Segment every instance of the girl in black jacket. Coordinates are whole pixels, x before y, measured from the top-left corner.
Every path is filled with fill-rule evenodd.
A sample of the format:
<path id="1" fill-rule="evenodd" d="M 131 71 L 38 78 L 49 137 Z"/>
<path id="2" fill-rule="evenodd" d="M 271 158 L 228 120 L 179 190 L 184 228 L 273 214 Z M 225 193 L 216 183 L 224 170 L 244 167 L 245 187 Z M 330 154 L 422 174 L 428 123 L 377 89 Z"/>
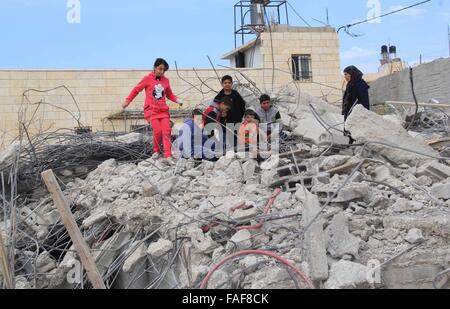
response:
<path id="1" fill-rule="evenodd" d="M 344 76 L 347 82 L 347 86 L 346 90 L 344 94 L 343 101 L 342 113 L 346 121 L 348 117 L 349 117 L 355 105 L 359 104 L 363 105 L 366 109 L 370 110 L 369 93 L 369 86 L 363 79 L 363 73 L 359 69 L 354 66 L 348 66 L 344 71 Z"/>

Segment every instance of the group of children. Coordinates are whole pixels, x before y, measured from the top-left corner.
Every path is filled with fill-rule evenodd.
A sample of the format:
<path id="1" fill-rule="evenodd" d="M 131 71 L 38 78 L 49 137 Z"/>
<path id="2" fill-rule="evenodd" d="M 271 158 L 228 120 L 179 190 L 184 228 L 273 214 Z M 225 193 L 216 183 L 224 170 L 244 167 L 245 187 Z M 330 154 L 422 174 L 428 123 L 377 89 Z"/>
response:
<path id="1" fill-rule="evenodd" d="M 232 77 L 227 75 L 221 79 L 223 89 L 205 111 L 194 110 L 191 118 L 187 119 L 180 130 L 179 141 L 179 149 L 183 158 L 209 159 L 214 160 L 222 151 L 218 145 L 233 145 L 234 151 L 251 152 L 255 157 L 258 151 L 259 137 L 264 136 L 270 143 L 273 133 L 270 125 L 281 125 L 281 119 L 280 112 L 271 104 L 271 98 L 267 95 L 260 96 L 260 106 L 255 110 L 246 110 L 246 103 L 240 94 L 232 89 L 233 83 Z M 167 105 L 166 98 L 182 106 L 184 102 L 173 94 L 169 81 L 165 76 L 165 72 L 169 69 L 169 65 L 164 59 L 158 58 L 155 62 L 153 72 L 147 76 L 134 88 L 121 107 L 127 108 L 136 96 L 145 88 L 146 96 L 144 107 L 144 115 L 153 130 L 153 159 L 159 159 L 162 154 L 169 163 L 174 163 L 173 158 L 169 107 Z M 259 124 L 267 124 L 268 128 L 261 132 Z"/>

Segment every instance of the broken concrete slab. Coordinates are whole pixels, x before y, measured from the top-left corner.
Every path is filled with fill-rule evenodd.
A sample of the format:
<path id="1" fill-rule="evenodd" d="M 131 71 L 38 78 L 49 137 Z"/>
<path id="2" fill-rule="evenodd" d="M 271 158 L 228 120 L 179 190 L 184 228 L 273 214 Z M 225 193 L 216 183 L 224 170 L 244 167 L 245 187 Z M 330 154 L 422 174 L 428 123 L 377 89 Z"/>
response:
<path id="1" fill-rule="evenodd" d="M 368 183 L 365 182 L 361 183 L 352 183 L 347 185 L 339 191 L 337 196 L 331 202 L 340 203 L 344 203 L 353 201 L 359 199 L 363 199 L 370 195 L 370 187 Z M 328 201 L 335 193 L 339 183 L 333 182 L 329 184 L 320 184 L 316 185 L 312 188 L 311 192 L 318 195 L 321 201 Z"/>
<path id="2" fill-rule="evenodd" d="M 252 237 L 251 233 L 247 230 L 241 230 L 232 236 L 227 245 L 226 248 L 229 251 L 240 251 L 250 249 L 252 248 Z"/>
<path id="3" fill-rule="evenodd" d="M 164 196 L 168 195 L 174 188 L 177 182 L 177 178 L 173 177 L 166 180 L 164 180 L 158 183 L 156 186 L 159 190 L 161 195 Z"/>
<path id="4" fill-rule="evenodd" d="M 330 170 L 339 166 L 341 166 L 348 162 L 351 158 L 350 156 L 342 155 L 336 155 L 332 156 L 326 157 L 325 158 L 321 163 L 319 166 L 321 170 L 326 171 Z"/>
<path id="5" fill-rule="evenodd" d="M 336 134 L 332 131 L 333 137 L 331 137 L 329 132 L 320 124 L 313 114 L 309 112 L 305 112 L 300 115 L 301 118 L 297 121 L 297 125 L 293 131 L 294 135 L 301 137 L 318 145 L 325 144 L 330 144 L 333 138 L 335 143 L 340 144 L 348 144 L 349 140 L 341 134 Z M 338 114 L 330 113 L 326 113 L 321 116 L 325 121 L 331 125 L 334 125 L 343 123 L 343 116 Z M 343 129 L 343 126 L 338 126 L 342 129 Z"/>
<path id="6" fill-rule="evenodd" d="M 370 285 L 368 281 L 369 275 L 370 275 L 369 268 L 364 265 L 348 261 L 342 260 L 338 262 L 333 264 L 330 271 L 330 277 L 325 284 L 325 289 L 363 289 L 370 288 Z"/>
<path id="7" fill-rule="evenodd" d="M 39 215 L 33 211 L 29 208 L 25 206 L 25 207 L 20 208 L 19 214 L 21 219 L 36 233 L 38 239 L 40 239 L 46 236 L 48 231 L 48 229 L 46 221 Z"/>
<path id="8" fill-rule="evenodd" d="M 436 184 L 432 187 L 431 192 L 431 193 L 435 198 L 440 199 L 449 200 L 450 198 L 450 183 L 441 184 L 443 183 L 439 184 Z"/>
<path id="9" fill-rule="evenodd" d="M 371 175 L 372 179 L 375 181 L 380 182 L 384 182 L 392 178 L 392 175 L 390 169 L 386 166 L 380 166 L 376 168 L 375 168 Z"/>
<path id="10" fill-rule="evenodd" d="M 36 271 L 39 273 L 47 273 L 51 271 L 57 267 L 56 262 L 51 258 L 50 254 L 46 251 L 44 251 L 37 257 L 36 262 Z"/>
<path id="11" fill-rule="evenodd" d="M 199 170 L 188 170 L 184 172 L 183 171 L 182 176 L 187 177 L 195 178 L 199 177 L 203 175 L 203 172 Z"/>
<path id="12" fill-rule="evenodd" d="M 131 144 L 139 142 L 143 137 L 141 133 L 132 132 L 132 133 L 127 134 L 116 137 L 117 142 L 122 143 Z"/>
<path id="13" fill-rule="evenodd" d="M 254 177 L 257 165 L 257 162 L 253 160 L 248 160 L 248 161 L 242 164 L 243 174 L 243 180 L 246 181 L 250 180 L 253 176 Z"/>
<path id="14" fill-rule="evenodd" d="M 158 258 L 163 256 L 169 252 L 173 249 L 173 243 L 169 240 L 160 238 L 157 242 L 155 242 L 150 244 L 147 251 L 147 254 L 151 256 L 151 257 Z"/>
<path id="15" fill-rule="evenodd" d="M 366 109 L 361 105 L 356 105 L 346 124 L 347 129 L 351 132 L 353 138 L 360 143 L 375 142 L 379 142 L 409 149 L 432 156 L 439 156 L 436 151 L 421 140 L 411 137 L 402 126 L 386 120 L 377 114 Z M 410 152 L 383 145 L 375 144 L 369 144 L 367 148 L 379 154 L 391 162 L 398 165 L 406 163 L 412 166 L 421 165 L 433 160 L 428 157 Z"/>
<path id="16" fill-rule="evenodd" d="M 82 222 L 83 227 L 88 228 L 107 219 L 110 215 L 108 211 L 108 210 L 101 209 L 99 210 L 98 210 L 93 213 L 87 218 Z"/>
<path id="17" fill-rule="evenodd" d="M 277 174 L 277 171 L 274 169 L 270 169 L 272 170 L 264 170 L 261 174 L 261 184 L 267 187 L 270 186 Z"/>
<path id="18" fill-rule="evenodd" d="M 418 216 L 410 213 L 406 214 L 402 214 L 393 216 L 388 216 L 383 219 L 383 224 L 384 228 L 389 228 L 391 227 L 396 229 L 409 231 L 409 230 L 414 228 L 421 229 L 424 234 L 429 235 L 433 235 L 445 238 L 445 239 L 450 238 L 450 216 L 448 212 L 439 211 L 432 213 L 428 214 L 426 217 L 422 215 Z"/>
<path id="19" fill-rule="evenodd" d="M 295 287 L 293 280 L 289 274 L 285 269 L 280 267 L 267 266 L 258 270 L 247 275 L 244 280 L 243 285 L 245 289 L 259 290 L 264 289 L 294 289 Z"/>
<path id="20" fill-rule="evenodd" d="M 406 237 L 405 238 L 406 241 L 411 244 L 415 244 L 423 242 L 425 239 L 420 229 L 415 228 L 410 230 L 409 231 Z"/>
<path id="21" fill-rule="evenodd" d="M 395 212 L 400 213 L 411 211 L 418 211 L 422 209 L 423 209 L 424 205 L 422 203 L 401 198 L 397 200 L 397 202 L 392 206 L 392 210 Z"/>
<path id="22" fill-rule="evenodd" d="M 416 174 L 418 176 L 428 176 L 439 182 L 440 181 L 450 178 L 450 166 L 442 164 L 437 161 L 432 161 L 419 167 Z"/>
<path id="23" fill-rule="evenodd" d="M 151 197 L 155 196 L 155 195 L 159 194 L 159 190 L 154 186 L 148 183 L 147 183 L 143 185 L 143 196 L 148 198 Z"/>
<path id="24" fill-rule="evenodd" d="M 272 155 L 269 159 L 262 163 L 261 164 L 260 168 L 264 171 L 272 170 L 278 167 L 280 162 L 280 158 L 279 155 Z"/>
<path id="25" fill-rule="evenodd" d="M 188 231 L 188 235 L 191 239 L 191 241 L 194 247 L 200 252 L 206 254 L 212 253 L 216 248 L 220 247 L 220 245 L 213 240 L 209 234 L 204 234 L 202 230 L 199 228 L 194 228 L 196 229 L 191 229 Z"/>
<path id="26" fill-rule="evenodd" d="M 244 179 L 244 172 L 242 168 L 241 163 L 238 161 L 233 161 L 228 167 L 226 170 L 227 175 L 231 178 L 237 181 L 243 181 Z"/>
<path id="27" fill-rule="evenodd" d="M 356 258 L 359 256 L 359 251 L 361 240 L 360 238 L 355 236 L 349 232 L 349 224 L 348 220 L 342 212 L 336 215 L 335 215 L 330 224 L 325 231 L 326 235 L 327 245 L 327 250 L 330 255 L 334 258 L 341 258 L 345 255 L 350 255 Z"/>
<path id="28" fill-rule="evenodd" d="M 124 272 L 130 272 L 134 266 L 147 256 L 147 247 L 145 243 L 142 243 L 136 242 L 132 244 L 131 248 L 135 250 L 131 253 L 131 254 L 125 261 L 123 266 L 122 269 Z"/>
<path id="29" fill-rule="evenodd" d="M 433 185 L 433 179 L 431 177 L 427 176 L 424 175 L 417 178 L 415 182 L 417 185 L 422 186 L 428 187 Z"/>
<path id="30" fill-rule="evenodd" d="M 244 222 L 249 220 L 255 218 L 258 212 L 257 208 L 253 207 L 251 207 L 247 209 L 239 209 L 233 212 L 231 216 L 231 218 L 237 222 Z"/>
<path id="31" fill-rule="evenodd" d="M 313 222 L 317 214 L 321 213 L 321 210 L 318 197 L 305 190 L 305 197 L 302 221 L 301 223 L 304 228 L 309 227 L 304 236 L 304 241 L 303 243 L 306 261 L 309 266 L 311 278 L 314 281 L 322 281 L 328 279 L 328 262 L 327 258 L 325 236 L 323 228 L 323 218 L 318 218 Z"/>
<path id="32" fill-rule="evenodd" d="M 100 274 L 104 275 L 107 271 L 116 258 L 121 254 L 125 244 L 127 244 L 132 237 L 132 233 L 128 231 L 123 231 L 115 234 L 109 239 L 104 242 L 98 250 L 94 251 L 93 256 L 94 259 Z"/>

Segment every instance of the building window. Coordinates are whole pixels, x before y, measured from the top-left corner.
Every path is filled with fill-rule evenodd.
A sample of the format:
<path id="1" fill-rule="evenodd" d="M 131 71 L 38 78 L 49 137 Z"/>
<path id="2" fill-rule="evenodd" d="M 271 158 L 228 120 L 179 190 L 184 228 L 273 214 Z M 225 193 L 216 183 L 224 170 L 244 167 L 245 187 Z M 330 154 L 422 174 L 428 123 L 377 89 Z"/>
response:
<path id="1" fill-rule="evenodd" d="M 293 79 L 297 81 L 310 82 L 312 81 L 312 67 L 311 63 L 312 63 L 311 55 L 293 55 L 292 57 Z"/>
<path id="2" fill-rule="evenodd" d="M 245 53 L 241 52 L 238 52 L 235 57 L 236 64 L 236 68 L 245 68 L 246 66 L 245 60 L 246 60 Z"/>

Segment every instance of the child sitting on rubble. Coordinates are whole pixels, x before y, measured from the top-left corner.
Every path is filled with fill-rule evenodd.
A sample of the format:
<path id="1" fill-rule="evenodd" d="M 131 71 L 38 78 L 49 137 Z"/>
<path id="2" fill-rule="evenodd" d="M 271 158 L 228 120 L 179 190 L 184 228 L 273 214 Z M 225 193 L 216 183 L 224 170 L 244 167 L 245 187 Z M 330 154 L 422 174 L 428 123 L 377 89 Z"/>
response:
<path id="1" fill-rule="evenodd" d="M 261 124 L 260 128 L 267 134 L 267 142 L 271 143 L 272 139 L 272 135 L 274 135 L 274 138 L 279 138 L 278 137 L 281 132 L 282 124 L 281 115 L 278 109 L 274 105 L 273 107 L 272 101 L 269 95 L 263 94 L 260 98 L 260 107 L 256 108 L 255 112 L 257 116 L 257 119 Z"/>
<path id="2" fill-rule="evenodd" d="M 258 155 L 258 137 L 260 132 L 259 129 L 259 121 L 257 120 L 257 116 L 254 111 L 249 109 L 245 112 L 244 116 L 244 120 L 239 129 L 238 134 L 238 151 L 241 152 L 249 153 L 251 158 L 256 159 Z"/>
<path id="3" fill-rule="evenodd" d="M 179 133 L 179 149 L 181 152 L 181 156 L 186 159 L 190 159 L 192 158 L 201 160 L 202 159 L 211 159 L 215 157 L 212 149 L 208 149 L 204 147 L 206 142 L 208 138 L 204 131 L 203 114 L 201 110 L 195 109 L 192 113 L 192 117 L 185 120 L 185 121 Z"/>
<path id="4" fill-rule="evenodd" d="M 217 123 L 222 125 L 226 125 L 228 115 L 232 107 L 232 102 L 230 98 L 226 97 L 220 99 L 215 99 L 205 111 L 203 114 L 203 121 L 205 126 L 211 123 Z"/>

